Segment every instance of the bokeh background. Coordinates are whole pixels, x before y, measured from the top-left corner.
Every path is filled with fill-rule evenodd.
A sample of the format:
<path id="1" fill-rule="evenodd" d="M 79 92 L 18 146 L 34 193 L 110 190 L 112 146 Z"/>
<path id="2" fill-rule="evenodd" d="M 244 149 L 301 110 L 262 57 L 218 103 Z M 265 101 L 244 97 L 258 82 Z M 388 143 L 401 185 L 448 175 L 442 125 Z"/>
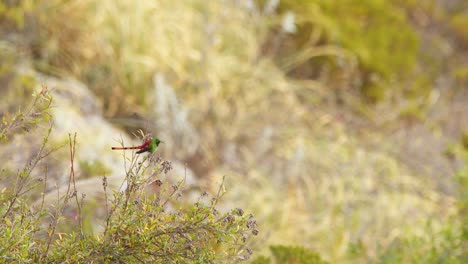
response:
<path id="1" fill-rule="evenodd" d="M 69 133 L 77 132 L 77 173 L 87 193 L 97 192 L 104 174 L 117 184 L 123 179 L 122 157 L 109 149 L 123 139 L 127 145 L 140 143 L 132 134 L 141 129 L 165 140 L 158 153 L 178 167 L 170 177 L 190 177 L 189 183 L 201 190 L 216 191 L 223 175 L 227 191 L 222 204 L 227 208 L 240 207 L 256 216 L 260 233 L 253 243 L 254 256 L 267 254 L 270 244 L 299 245 L 313 250 L 332 263 L 457 263 L 466 257 L 466 232 L 468 158 L 468 4 L 462 0 L 435 1 L 363 0 L 217 0 L 155 1 L 105 0 L 3 0 L 0 4 L 0 116 L 9 116 L 32 101 L 31 94 L 45 86 L 52 92 L 53 143 L 59 145 L 67 141 Z M 11 142 L 0 145 L 3 169 L 14 170 L 39 148 L 41 131 L 49 124 L 40 125 L 31 133 L 18 133 Z M 62 156 L 47 157 L 48 172 L 58 185 L 67 181 L 69 164 L 66 147 Z"/>

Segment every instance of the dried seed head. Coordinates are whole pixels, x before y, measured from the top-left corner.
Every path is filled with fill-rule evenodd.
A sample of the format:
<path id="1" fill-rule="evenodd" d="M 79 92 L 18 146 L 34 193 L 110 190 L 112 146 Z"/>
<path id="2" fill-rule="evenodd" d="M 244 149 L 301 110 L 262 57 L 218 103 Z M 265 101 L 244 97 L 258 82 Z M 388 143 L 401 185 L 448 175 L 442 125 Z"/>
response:
<path id="1" fill-rule="evenodd" d="M 159 156 L 154 155 L 150 157 L 150 161 L 157 163 L 161 163 L 162 161 L 161 157 Z"/>
<path id="2" fill-rule="evenodd" d="M 244 212 L 242 209 L 238 208 L 237 207 L 236 212 L 238 216 L 243 216 Z"/>
<path id="3" fill-rule="evenodd" d="M 257 226 L 256 222 L 257 221 L 253 219 L 249 219 L 247 222 L 246 226 L 250 229 L 251 228 L 255 228 Z"/>
<path id="4" fill-rule="evenodd" d="M 164 173 L 166 174 L 172 169 L 172 165 L 170 161 L 163 161 L 161 164 L 161 168 Z"/>
<path id="5" fill-rule="evenodd" d="M 158 187 L 162 185 L 164 183 L 159 179 L 158 179 L 154 182 Z"/>
<path id="6" fill-rule="evenodd" d="M 251 256 L 253 253 L 250 247 L 246 247 L 246 250 Z"/>
<path id="7" fill-rule="evenodd" d="M 232 215 L 228 215 L 226 218 L 226 221 L 229 223 L 233 223 L 235 219 L 236 218 Z"/>
<path id="8" fill-rule="evenodd" d="M 107 182 L 107 178 L 105 175 L 103 178 L 103 184 L 102 182 L 103 187 L 107 187 L 108 183 Z"/>

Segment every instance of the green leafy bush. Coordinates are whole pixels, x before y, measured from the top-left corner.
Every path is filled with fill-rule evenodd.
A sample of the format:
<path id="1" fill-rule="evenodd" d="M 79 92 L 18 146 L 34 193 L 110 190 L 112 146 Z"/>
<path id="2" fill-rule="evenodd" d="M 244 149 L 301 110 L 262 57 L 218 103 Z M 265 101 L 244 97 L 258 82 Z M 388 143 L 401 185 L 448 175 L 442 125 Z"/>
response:
<path id="1" fill-rule="evenodd" d="M 307 49 L 315 49 L 318 58 L 304 57 L 301 64 L 296 65 L 301 73 L 300 68 L 315 64 L 314 72 L 323 72 L 329 61 L 333 63 L 332 69 L 336 67 L 335 74 L 330 74 L 328 84 L 333 85 L 356 86 L 352 83 L 358 83 L 363 95 L 367 98 L 375 101 L 382 100 L 388 91 L 397 88 L 390 83 L 395 79 L 403 83 L 413 77 L 419 50 L 419 37 L 409 23 L 404 9 L 390 1 L 376 0 L 359 1 L 355 0 L 337 1 L 314 0 L 312 1 L 282 1 L 281 9 L 285 11 L 293 11 L 297 16 L 298 31 L 294 35 L 294 41 L 287 49 L 286 53 L 293 53 Z M 343 84 L 340 80 L 346 72 L 351 72 Z M 357 61 L 358 71 L 352 70 L 355 58 Z M 327 50 L 335 52 L 319 52 Z"/>
<path id="2" fill-rule="evenodd" d="M 249 258 L 251 251 L 246 245 L 251 236 L 258 234 L 253 216 L 244 213 L 242 209 L 234 209 L 224 213 L 217 211 L 216 206 L 223 193 L 222 184 L 216 196 L 210 198 L 208 194 L 202 193 L 196 203 L 184 202 L 184 183 L 170 184 L 160 179 L 161 174 L 171 169 L 171 163 L 155 156 L 133 155 L 127 162 L 126 180 L 121 189 L 112 191 L 107 189 L 107 178 L 103 178 L 103 187 L 105 195 L 100 199 L 104 202 L 97 210 L 105 210 L 105 219 L 90 220 L 91 215 L 84 213 L 87 202 L 85 195 L 78 198 L 74 169 L 76 135 L 70 138 L 70 153 L 71 167 L 68 185 L 65 194 L 59 198 L 55 206 L 44 204 L 44 200 L 32 208 L 32 197 L 37 196 L 37 192 L 45 189 L 47 174 L 42 178 L 33 178 L 31 173 L 42 160 L 54 152 L 48 146 L 51 129 L 50 127 L 38 151 L 29 163 L 19 172 L 2 171 L 0 200 L 0 262 L 31 263 L 130 263 L 138 262 L 151 263 L 196 263 L 235 262 Z M 30 109 L 35 115 L 20 112 L 12 118 L 4 118 L 0 128 L 0 137 L 8 141 L 11 130 L 44 120 L 41 113 L 47 113 L 51 99 L 45 87 L 38 95 Z M 160 190 L 154 194 L 144 191 L 151 185 L 156 185 Z M 102 226 L 104 230 L 93 232 L 89 225 Z"/>
<path id="3" fill-rule="evenodd" d="M 324 264 L 329 263 L 321 259 L 320 255 L 310 250 L 303 247 L 299 247 L 279 245 L 269 247 L 272 253 L 272 259 L 264 256 L 260 256 L 251 262 L 253 264 Z"/>

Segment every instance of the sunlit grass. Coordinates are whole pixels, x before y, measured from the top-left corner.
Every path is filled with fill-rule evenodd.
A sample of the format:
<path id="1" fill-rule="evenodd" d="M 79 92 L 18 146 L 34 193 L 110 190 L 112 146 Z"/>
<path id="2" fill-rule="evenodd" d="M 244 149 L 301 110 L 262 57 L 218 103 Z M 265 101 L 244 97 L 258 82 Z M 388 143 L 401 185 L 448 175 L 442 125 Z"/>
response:
<path id="1" fill-rule="evenodd" d="M 263 235 L 265 244 L 301 244 L 313 249 L 332 262 L 352 261 L 357 256 L 368 260 L 377 258 L 396 241 L 417 237 L 426 240 L 427 248 L 437 245 L 438 241 L 432 241 L 434 234 L 438 234 L 450 225 L 452 217 L 457 213 L 454 197 L 445 196 L 438 193 L 434 182 L 429 182 L 418 175 L 414 175 L 397 160 L 381 150 L 368 150 L 361 147 L 355 139 L 344 135 L 337 141 L 310 137 L 305 143 L 307 162 L 302 163 L 297 176 L 285 174 L 282 183 L 273 182 L 270 175 L 254 171 L 250 173 L 246 179 L 239 180 L 240 174 L 230 178 L 233 201 L 244 203 L 247 208 L 254 208 L 258 214 L 259 224 L 267 230 Z M 353 253 L 353 247 L 358 247 L 359 251 Z"/>
<path id="2" fill-rule="evenodd" d="M 48 32 L 46 45 L 56 43 L 57 50 L 47 46 L 46 50 L 52 50 L 50 61 L 56 66 L 73 63 L 72 72 L 88 83 L 105 101 L 108 114 L 121 113 L 120 103 L 133 107 L 146 107 L 151 104 L 152 81 L 154 74 L 161 72 L 177 83 L 177 88 L 186 99 L 201 100 L 197 95 L 202 95 L 203 101 L 208 94 L 212 99 L 225 98 L 227 92 L 235 95 L 239 89 L 245 89 L 240 82 L 244 74 L 255 70 L 253 62 L 258 57 L 258 35 L 261 31 L 256 25 L 259 19 L 251 16 L 233 3 L 225 3 L 214 1 L 207 2 L 198 0 L 181 2 L 165 1 L 141 1 L 137 3 L 130 1 L 108 1 L 67 1 L 50 10 L 50 14 L 44 15 L 44 26 Z M 58 23 L 49 23 L 66 16 L 70 21 L 66 24 L 73 28 L 68 30 L 58 27 Z M 75 50 L 75 45 L 79 45 L 81 49 Z M 79 43 L 73 42 L 76 37 Z M 67 58 L 68 53 L 73 57 Z"/>

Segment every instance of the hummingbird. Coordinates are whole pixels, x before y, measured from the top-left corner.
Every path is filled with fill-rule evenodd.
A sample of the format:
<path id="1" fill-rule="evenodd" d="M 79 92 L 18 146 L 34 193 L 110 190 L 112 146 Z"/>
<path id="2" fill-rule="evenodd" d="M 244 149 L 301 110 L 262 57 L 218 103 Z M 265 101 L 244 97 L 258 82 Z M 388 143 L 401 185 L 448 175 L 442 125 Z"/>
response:
<path id="1" fill-rule="evenodd" d="M 142 154 L 140 153 L 148 152 L 152 153 L 156 151 L 160 143 L 164 143 L 159 138 L 155 137 L 150 137 L 150 138 L 146 140 L 143 144 L 139 146 L 125 147 L 112 147 L 112 150 L 121 150 L 138 149 L 137 154 Z"/>

